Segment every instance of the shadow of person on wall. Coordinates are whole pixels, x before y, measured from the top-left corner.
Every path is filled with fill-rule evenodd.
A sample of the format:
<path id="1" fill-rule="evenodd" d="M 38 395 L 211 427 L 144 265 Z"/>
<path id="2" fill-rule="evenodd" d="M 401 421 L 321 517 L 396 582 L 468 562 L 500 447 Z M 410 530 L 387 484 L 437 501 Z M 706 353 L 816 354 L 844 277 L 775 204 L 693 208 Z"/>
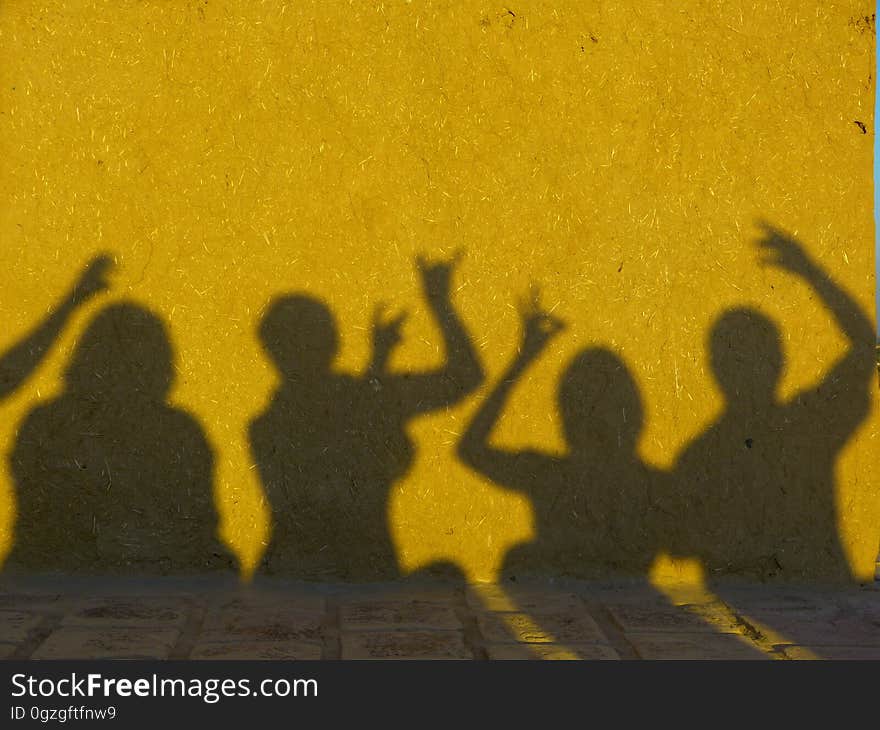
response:
<path id="1" fill-rule="evenodd" d="M 681 529 L 671 537 L 676 553 L 700 558 L 711 578 L 730 574 L 761 579 L 811 580 L 818 579 L 854 580 L 840 539 L 835 474 L 836 461 L 844 446 L 868 415 L 874 368 L 872 352 L 875 330 L 857 303 L 814 262 L 797 240 L 764 223 L 759 246 L 766 255 L 765 263 L 797 276 L 812 289 L 835 320 L 848 343 L 844 353 L 818 383 L 782 402 L 777 393 L 785 363 L 778 326 L 755 309 L 741 308 L 726 311 L 711 328 L 708 345 L 712 370 L 724 398 L 723 411 L 716 421 L 683 450 L 674 469 L 675 490 L 680 499 Z"/>
<path id="2" fill-rule="evenodd" d="M 593 577 L 610 574 L 643 574 L 651 563 L 657 538 L 654 532 L 654 505 L 665 490 L 664 473 L 645 464 L 635 452 L 643 423 L 643 408 L 638 387 L 623 360 L 607 349 L 595 347 L 582 350 L 566 368 L 556 395 L 568 451 L 558 456 L 535 450 L 511 450 L 491 445 L 489 440 L 516 383 L 553 338 L 565 328 L 561 321 L 539 310 L 535 297 L 522 311 L 523 339 L 519 352 L 477 412 L 460 441 L 457 453 L 463 462 L 498 485 L 521 492 L 529 498 L 535 514 L 534 540 L 512 549 L 505 558 L 502 576 L 509 580 L 548 572 L 577 577 Z"/>
<path id="3" fill-rule="evenodd" d="M 253 421 L 249 430 L 252 451 L 272 512 L 272 538 L 264 559 L 268 572 L 315 579 L 379 580 L 401 576 L 391 536 L 387 513 L 391 486 L 410 469 L 415 449 L 405 429 L 414 417 L 457 404 L 482 382 L 482 368 L 468 334 L 451 301 L 451 282 L 455 260 L 430 265 L 420 259 L 418 263 L 426 300 L 443 336 L 447 361 L 435 370 L 419 373 L 389 373 L 386 363 L 400 339 L 403 316 L 384 323 L 378 314 L 373 324 L 373 357 L 364 375 L 350 375 L 333 369 L 339 337 L 333 315 L 325 304 L 304 294 L 293 294 L 274 299 L 259 326 L 259 336 L 282 380 L 266 410 Z"/>
<path id="4" fill-rule="evenodd" d="M 64 391 L 57 397 L 36 407 L 23 422 L 10 460 L 19 511 L 10 566 L 36 572 L 97 573 L 186 573 L 231 566 L 228 553 L 216 536 L 217 520 L 212 498 L 213 455 L 201 428 L 189 414 L 167 402 L 174 375 L 172 347 L 164 324 L 156 315 L 134 303 L 116 303 L 97 314 L 80 337 L 64 375 Z"/>
<path id="5" fill-rule="evenodd" d="M 533 449 L 512 450 L 491 444 L 491 437 L 516 385 L 553 338 L 564 330 L 563 322 L 540 310 L 536 294 L 521 310 L 523 329 L 521 346 L 507 369 L 478 409 L 457 446 L 460 460 L 498 485 L 527 496 L 534 514 L 533 539 L 509 549 L 499 573 L 505 598 L 514 619 L 507 624 L 508 641 L 523 641 L 522 632 L 541 635 L 548 645 L 519 644 L 520 651 L 530 646 L 535 658 L 560 638 L 552 633 L 558 629 L 568 634 L 567 655 L 593 657 L 601 650 L 592 644 L 607 640 L 589 617 L 583 617 L 563 594 L 564 608 L 558 608 L 560 598 L 553 599 L 554 586 L 544 580 L 549 576 L 583 578 L 646 577 L 663 536 L 662 525 L 669 482 L 667 474 L 646 464 L 636 452 L 644 421 L 642 398 L 637 384 L 622 358 L 605 348 L 591 347 L 580 351 L 567 366 L 561 378 L 556 395 L 567 450 L 561 456 Z M 674 615 L 686 610 L 673 607 L 659 591 L 640 581 L 626 592 L 639 597 L 639 605 L 654 614 Z"/>

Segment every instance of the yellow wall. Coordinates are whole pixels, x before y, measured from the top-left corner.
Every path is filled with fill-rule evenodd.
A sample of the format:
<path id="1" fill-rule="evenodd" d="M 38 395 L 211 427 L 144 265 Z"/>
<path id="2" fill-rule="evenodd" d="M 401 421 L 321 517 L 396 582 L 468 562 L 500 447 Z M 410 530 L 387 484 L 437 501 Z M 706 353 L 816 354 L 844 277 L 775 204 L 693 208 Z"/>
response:
<path id="1" fill-rule="evenodd" d="M 165 318 L 176 349 L 174 401 L 198 418 L 217 456 L 215 491 L 224 539 L 253 567 L 268 538 L 269 512 L 247 442 L 247 423 L 266 406 L 277 379 L 256 337 L 259 318 L 272 297 L 291 290 L 306 290 L 331 305 L 341 332 L 340 369 L 360 371 L 369 357 L 369 324 L 376 301 L 410 313 L 393 369 L 418 370 L 441 362 L 440 338 L 420 293 L 414 257 L 443 258 L 462 246 L 467 251 L 456 274 L 454 302 L 479 348 L 490 389 L 517 348 L 521 330 L 515 302 L 536 281 L 544 305 L 569 324 L 514 392 L 493 443 L 560 453 L 564 447 L 555 408 L 556 381 L 576 351 L 595 343 L 619 352 L 637 381 L 647 410 L 639 451 L 646 462 L 665 469 L 722 407 L 706 358 L 706 333 L 723 311 L 753 305 L 780 324 L 787 361 L 780 397 L 817 382 L 846 345 L 833 320 L 809 288 L 790 274 L 760 267 L 753 244 L 758 218 L 795 233 L 815 260 L 873 316 L 872 131 L 874 43 L 869 0 L 829 3 L 626 0 L 538 2 L 511 6 L 479 2 L 259 2 L 228 0 L 116 2 L 10 0 L 0 7 L 0 308 L 0 350 L 10 347 L 45 315 L 93 255 L 109 250 L 117 262 L 112 290 L 77 315 L 36 374 L 0 406 L 0 441 L 11 451 L 18 425 L 35 404 L 58 392 L 64 365 L 90 316 L 117 298 L 139 302 Z M 439 560 L 453 560 L 474 580 L 494 577 L 508 549 L 531 536 L 532 516 L 527 499 L 478 476 L 456 460 L 455 445 L 481 399 L 473 396 L 458 406 L 412 423 L 415 466 L 391 493 L 393 539 L 405 571 Z M 841 535 L 856 576 L 870 576 L 878 545 L 877 400 L 870 419 L 847 444 L 836 473 Z M 0 485 L 0 537 L 6 551 L 14 541 L 15 486 L 6 474 Z"/>

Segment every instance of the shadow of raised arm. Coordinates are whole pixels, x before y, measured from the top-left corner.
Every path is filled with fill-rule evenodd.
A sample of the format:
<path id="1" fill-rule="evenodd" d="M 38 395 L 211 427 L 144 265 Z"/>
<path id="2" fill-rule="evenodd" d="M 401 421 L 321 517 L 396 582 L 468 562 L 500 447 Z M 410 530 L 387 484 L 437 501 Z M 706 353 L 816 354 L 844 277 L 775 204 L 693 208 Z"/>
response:
<path id="1" fill-rule="evenodd" d="M 512 451 L 489 446 L 489 440 L 514 387 L 529 365 L 540 355 L 551 339 L 564 330 L 564 323 L 539 309 L 534 295 L 532 301 L 521 309 L 523 324 L 523 334 L 521 347 L 495 387 L 479 408 L 458 444 L 457 451 L 459 458 L 466 464 L 498 484 L 512 487 L 520 483 L 523 478 L 533 477 L 535 465 L 530 466 L 523 462 L 536 460 L 547 461 L 553 458 L 534 452 Z"/>
<path id="2" fill-rule="evenodd" d="M 450 260 L 430 264 L 420 257 L 417 261 L 426 300 L 443 336 L 446 354 L 446 362 L 437 369 L 420 373 L 382 374 L 389 351 L 400 339 L 399 328 L 404 318 L 398 317 L 383 329 L 374 327 L 374 353 L 369 372 L 372 376 L 382 375 L 382 382 L 410 415 L 429 412 L 453 404 L 478 387 L 484 378 L 482 365 L 472 342 L 451 300 L 451 282 L 454 269 L 460 257 L 457 255 Z"/>
<path id="3" fill-rule="evenodd" d="M 872 323 L 855 300 L 826 273 L 817 263 L 812 260 L 799 242 L 768 223 L 759 222 L 764 234 L 757 244 L 765 254 L 763 263 L 789 272 L 803 279 L 817 294 L 849 342 L 849 347 L 816 390 L 817 394 L 826 389 L 840 387 L 851 388 L 854 382 L 863 382 L 872 378 L 875 367 L 873 349 L 875 335 Z"/>
<path id="4" fill-rule="evenodd" d="M 29 376 L 43 360 L 74 312 L 82 305 L 109 287 L 107 277 L 113 261 L 106 255 L 101 255 L 94 258 L 84 270 L 72 289 L 47 317 L 8 351 L 0 357 L 0 399 L 4 399 L 12 394 Z"/>

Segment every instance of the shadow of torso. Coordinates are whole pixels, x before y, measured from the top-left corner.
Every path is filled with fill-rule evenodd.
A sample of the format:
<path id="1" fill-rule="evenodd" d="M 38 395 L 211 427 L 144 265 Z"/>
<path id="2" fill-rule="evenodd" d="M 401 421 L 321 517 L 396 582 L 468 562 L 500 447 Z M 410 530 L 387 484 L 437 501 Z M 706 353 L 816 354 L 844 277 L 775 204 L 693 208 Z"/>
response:
<path id="1" fill-rule="evenodd" d="M 277 392 L 267 410 L 253 422 L 249 431 L 253 452 L 273 514 L 273 535 L 265 560 L 268 571 L 309 578 L 386 579 L 399 575 L 398 563 L 389 532 L 387 514 L 389 493 L 393 483 L 407 472 L 413 459 L 414 446 L 405 432 L 406 412 L 387 397 L 380 382 L 341 374 L 329 374 L 317 382 L 289 379 Z"/>
<path id="2" fill-rule="evenodd" d="M 97 573 L 122 571 L 161 573 L 228 567 L 225 549 L 215 535 L 217 520 L 212 501 L 212 454 L 199 426 L 189 415 L 158 401 L 133 399 L 100 403 L 65 395 L 34 410 L 23 423 L 11 461 L 18 492 L 18 524 L 10 565 L 36 570 Z"/>
<path id="3" fill-rule="evenodd" d="M 836 399 L 834 410 L 813 394 L 802 394 L 789 403 L 772 405 L 749 413 L 726 413 L 710 428 L 690 444 L 680 458 L 675 471 L 683 519 L 673 540 L 675 552 L 700 558 L 710 576 L 730 573 L 733 566 L 738 574 L 764 580 L 775 577 L 794 579 L 852 580 L 850 569 L 840 538 L 839 513 L 835 483 L 835 467 L 841 450 L 870 405 L 864 390 L 856 389 Z"/>
<path id="4" fill-rule="evenodd" d="M 508 579 L 521 575 L 540 575 L 549 564 L 562 575 L 584 578 L 594 578 L 609 575 L 642 575 L 649 569 L 663 532 L 658 529 L 665 507 L 664 500 L 669 484 L 668 475 L 645 464 L 637 458 L 621 459 L 620 453 L 605 451 L 606 458 L 578 458 L 574 456 L 552 459 L 536 452 L 520 453 L 523 481 L 517 487 L 529 498 L 534 510 L 534 538 L 508 552 L 501 574 Z"/>
<path id="5" fill-rule="evenodd" d="M 21 426 L 11 458 L 11 469 L 16 485 L 17 513 L 14 546 L 8 562 L 10 568 L 40 572 L 105 573 L 186 573 L 232 566 L 228 552 L 216 536 L 217 518 L 213 503 L 213 455 L 202 429 L 191 415 L 167 403 L 174 376 L 172 344 L 162 320 L 135 303 L 118 303 L 98 313 L 82 335 L 64 375 L 65 389 L 60 396 L 34 409 Z"/>

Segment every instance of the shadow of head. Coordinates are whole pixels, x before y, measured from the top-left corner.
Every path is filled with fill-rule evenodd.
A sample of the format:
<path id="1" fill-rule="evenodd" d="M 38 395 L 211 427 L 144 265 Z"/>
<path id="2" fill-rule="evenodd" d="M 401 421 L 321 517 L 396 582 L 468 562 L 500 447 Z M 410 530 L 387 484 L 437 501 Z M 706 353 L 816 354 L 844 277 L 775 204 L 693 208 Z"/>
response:
<path id="1" fill-rule="evenodd" d="M 593 459 L 614 452 L 631 452 L 635 450 L 643 425 L 643 404 L 638 387 L 626 365 L 616 354 L 604 348 L 589 348 L 578 354 L 569 365 L 562 377 L 558 391 L 558 401 L 565 437 L 572 455 L 588 456 Z"/>
<path id="2" fill-rule="evenodd" d="M 784 359 L 778 327 L 767 317 L 752 308 L 736 308 L 725 312 L 713 325 L 709 338 L 711 365 L 716 380 L 729 404 L 734 404 L 747 396 L 744 405 L 749 406 L 756 401 L 772 402 L 783 371 Z"/>
<path id="3" fill-rule="evenodd" d="M 287 295 L 274 300 L 261 321 L 259 328 L 259 335 L 264 347 L 279 371 L 284 376 L 305 372 L 324 372 L 329 371 L 339 348 L 339 335 L 333 315 L 327 306 L 318 300 L 304 295 Z"/>
<path id="4" fill-rule="evenodd" d="M 125 393 L 129 396 L 164 400 L 173 382 L 173 351 L 167 330 L 161 319 L 153 313 L 134 303 L 125 302 L 109 306 L 96 315 L 80 337 L 65 373 L 65 381 L 69 390 L 104 396 L 116 392 Z"/>

